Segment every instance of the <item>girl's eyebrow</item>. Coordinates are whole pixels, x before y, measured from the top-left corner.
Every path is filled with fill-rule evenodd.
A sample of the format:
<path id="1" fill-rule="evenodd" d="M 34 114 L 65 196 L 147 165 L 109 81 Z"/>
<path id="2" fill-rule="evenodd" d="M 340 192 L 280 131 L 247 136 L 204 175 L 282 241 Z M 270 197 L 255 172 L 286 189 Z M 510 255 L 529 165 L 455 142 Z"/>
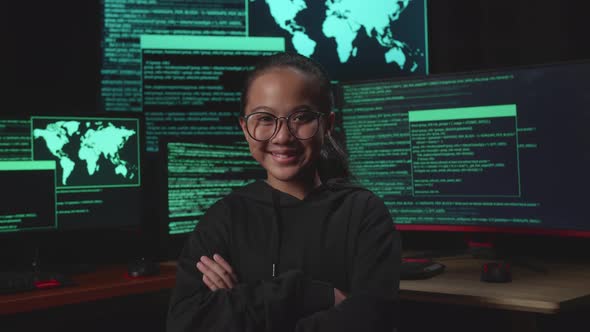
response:
<path id="1" fill-rule="evenodd" d="M 266 106 L 258 106 L 252 109 L 251 108 L 251 113 L 263 111 L 273 113 L 276 111 L 274 109 Z"/>
<path id="2" fill-rule="evenodd" d="M 304 104 L 305 105 L 301 105 L 294 108 L 293 109 L 292 111 L 310 110 L 312 110 L 315 108 L 310 105 Z"/>

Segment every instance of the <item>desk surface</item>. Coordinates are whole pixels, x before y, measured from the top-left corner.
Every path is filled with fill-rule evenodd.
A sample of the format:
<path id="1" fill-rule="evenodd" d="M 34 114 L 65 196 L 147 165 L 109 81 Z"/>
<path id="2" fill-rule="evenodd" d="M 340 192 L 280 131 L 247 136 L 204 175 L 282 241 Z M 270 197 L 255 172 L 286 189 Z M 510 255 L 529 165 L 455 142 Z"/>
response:
<path id="1" fill-rule="evenodd" d="M 172 288 L 175 282 L 175 266 L 174 262 L 160 264 L 161 273 L 155 276 L 135 278 L 128 278 L 126 265 L 118 265 L 99 268 L 96 272 L 78 275 L 71 278 L 77 285 L 63 288 L 41 290 L 5 295 L 0 295 L 0 314 L 12 314 L 65 305 L 92 301 L 122 296 L 147 293 Z"/>
<path id="2" fill-rule="evenodd" d="M 536 272 L 523 267 L 512 267 L 513 282 L 500 284 L 480 282 L 480 266 L 486 261 L 469 258 L 442 258 L 437 260 L 446 265 L 446 271 L 442 274 L 426 280 L 402 280 L 400 284 L 400 299 L 409 301 L 451 304 L 456 304 L 534 313 L 554 314 L 563 311 L 590 305 L 590 265 L 552 263 L 544 265 L 549 272 Z M 161 273 L 156 276 L 132 279 L 126 277 L 126 266 L 112 266 L 100 269 L 96 272 L 72 277 L 77 286 L 7 295 L 0 295 L 0 314 L 12 314 L 65 305 L 157 291 L 172 288 L 175 281 L 175 262 L 161 263 Z"/>
<path id="3" fill-rule="evenodd" d="M 508 283 L 489 283 L 480 281 L 481 265 L 487 261 L 470 258 L 455 258 L 439 258 L 437 261 L 446 265 L 446 272 L 427 280 L 402 280 L 400 284 L 400 297 L 404 300 L 453 304 L 457 304 L 535 313 L 553 314 L 563 311 L 590 305 L 590 264 L 549 263 L 544 265 L 548 272 L 537 272 L 525 267 L 515 266 L 511 268 L 513 281 Z"/>

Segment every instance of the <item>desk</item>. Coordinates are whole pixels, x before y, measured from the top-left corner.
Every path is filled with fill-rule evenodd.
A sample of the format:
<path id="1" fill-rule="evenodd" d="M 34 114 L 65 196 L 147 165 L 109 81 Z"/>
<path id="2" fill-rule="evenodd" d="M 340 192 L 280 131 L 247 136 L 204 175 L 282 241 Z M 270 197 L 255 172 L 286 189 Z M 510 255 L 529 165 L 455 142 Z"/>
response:
<path id="1" fill-rule="evenodd" d="M 160 274 L 155 276 L 135 278 L 126 277 L 127 269 L 126 265 L 117 265 L 99 268 L 96 272 L 72 276 L 75 286 L 5 295 L 0 295 L 0 315 L 20 313 L 78 303 L 88 302 L 116 297 L 147 293 L 172 288 L 175 282 L 175 262 L 160 263 Z"/>
<path id="2" fill-rule="evenodd" d="M 481 265 L 488 260 L 481 260 L 463 257 L 438 258 L 437 261 L 446 265 L 446 271 L 442 274 L 426 280 L 401 280 L 400 285 L 400 299 L 424 303 L 454 304 L 480 308 L 506 310 L 510 312 L 514 330 L 536 330 L 536 314 L 556 314 L 570 310 L 583 308 L 590 309 L 590 264 L 583 264 L 551 263 L 543 264 L 548 272 L 537 272 L 524 267 L 512 266 L 512 283 L 486 283 L 480 281 Z"/>
<path id="3" fill-rule="evenodd" d="M 536 272 L 522 267 L 512 267 L 513 282 L 501 284 L 479 282 L 481 265 L 486 261 L 469 258 L 442 258 L 437 260 L 447 266 L 445 273 L 427 280 L 403 280 L 400 284 L 400 299 L 422 303 L 453 304 L 490 309 L 498 309 L 505 310 L 512 314 L 512 329 L 522 331 L 536 329 L 535 314 L 557 314 L 564 311 L 590 307 L 590 265 L 552 263 L 546 265 L 547 273 Z M 0 315 L 28 312 L 66 305 L 169 289 L 173 287 L 175 280 L 175 262 L 161 263 L 161 273 L 156 276 L 134 279 L 126 278 L 126 266 L 112 266 L 100 269 L 94 273 L 76 276 L 72 279 L 79 285 L 63 288 L 0 296 Z"/>

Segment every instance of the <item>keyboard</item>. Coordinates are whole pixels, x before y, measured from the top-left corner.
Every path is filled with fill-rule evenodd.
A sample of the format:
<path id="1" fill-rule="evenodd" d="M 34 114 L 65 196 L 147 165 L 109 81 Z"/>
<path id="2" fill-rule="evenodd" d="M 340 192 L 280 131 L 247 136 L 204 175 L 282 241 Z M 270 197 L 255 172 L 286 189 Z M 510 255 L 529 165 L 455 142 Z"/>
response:
<path id="1" fill-rule="evenodd" d="M 65 286 L 69 286 L 74 284 L 72 280 L 64 274 L 52 272 L 37 272 L 37 273 L 30 271 L 9 271 L 7 272 L 0 272 L 0 294 L 18 293 L 42 289 L 56 288 Z"/>

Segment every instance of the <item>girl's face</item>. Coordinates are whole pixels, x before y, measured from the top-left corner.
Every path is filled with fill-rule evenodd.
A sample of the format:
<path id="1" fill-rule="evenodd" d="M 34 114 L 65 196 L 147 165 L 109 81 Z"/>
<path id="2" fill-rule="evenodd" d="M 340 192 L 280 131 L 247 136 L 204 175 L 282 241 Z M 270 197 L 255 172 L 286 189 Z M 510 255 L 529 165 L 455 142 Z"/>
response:
<path id="1" fill-rule="evenodd" d="M 317 164 L 325 134 L 332 129 L 335 114 L 331 113 L 329 115 L 320 117 L 320 126 L 315 136 L 306 140 L 299 140 L 290 133 L 287 125 L 286 120 L 279 120 L 279 128 L 269 141 L 261 142 L 252 139 L 247 132 L 244 119 L 240 119 L 240 124 L 247 140 L 252 155 L 267 171 L 267 181 L 272 185 L 279 182 L 285 183 L 298 181 L 307 182 L 314 179 L 317 173 Z M 271 113 L 278 117 L 286 117 L 295 111 L 308 110 L 326 113 L 327 110 L 318 109 L 318 89 L 313 80 L 298 70 L 288 67 L 272 68 L 261 74 L 252 81 L 248 93 L 244 112 L 246 116 L 254 112 L 262 111 Z"/>

